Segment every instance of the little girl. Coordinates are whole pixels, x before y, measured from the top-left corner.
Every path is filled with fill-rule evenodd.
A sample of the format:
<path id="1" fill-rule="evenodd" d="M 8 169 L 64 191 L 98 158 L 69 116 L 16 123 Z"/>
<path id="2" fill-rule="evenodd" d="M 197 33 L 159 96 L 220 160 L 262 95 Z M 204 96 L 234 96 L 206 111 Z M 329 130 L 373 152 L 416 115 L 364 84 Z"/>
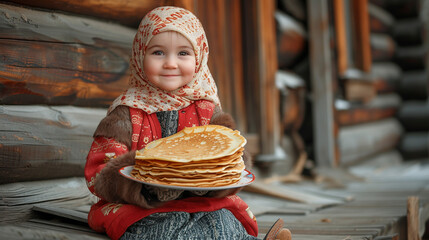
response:
<path id="1" fill-rule="evenodd" d="M 96 231 L 105 232 L 113 239 L 256 239 L 258 232 L 256 220 L 245 203 L 236 194 L 240 189 L 235 189 L 212 191 L 187 191 L 153 187 L 130 180 L 120 175 L 118 171 L 123 167 L 134 164 L 135 151 L 143 148 L 151 141 L 171 135 L 187 127 L 215 124 L 234 128 L 234 122 L 231 116 L 222 112 L 216 86 L 207 64 L 209 50 L 205 33 L 199 20 L 190 12 L 184 9 L 175 7 L 161 7 L 153 10 L 146 15 L 141 22 L 134 40 L 130 62 L 131 72 L 129 89 L 116 99 L 94 133 L 94 140 L 87 158 L 85 174 L 89 190 L 100 198 L 99 202 L 93 205 L 88 216 L 89 225 Z M 286 233 L 280 230 L 283 222 L 279 220 L 268 235 L 272 239 Z M 250 159 L 246 153 L 244 159 L 247 170 L 251 167 Z"/>

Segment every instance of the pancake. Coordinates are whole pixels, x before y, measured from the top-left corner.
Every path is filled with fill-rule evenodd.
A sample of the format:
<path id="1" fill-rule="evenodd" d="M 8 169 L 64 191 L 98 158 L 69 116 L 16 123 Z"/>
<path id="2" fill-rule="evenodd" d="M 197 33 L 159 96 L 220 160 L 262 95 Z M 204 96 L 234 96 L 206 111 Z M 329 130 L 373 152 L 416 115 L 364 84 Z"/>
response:
<path id="1" fill-rule="evenodd" d="M 216 125 L 201 126 L 186 128 L 182 131 L 168 137 L 157 140 L 148 144 L 145 149 L 136 152 L 136 156 L 134 169 L 131 171 L 131 175 L 144 182 L 187 187 L 215 187 L 228 185 L 238 182 L 241 178 L 241 174 L 245 167 L 242 157 L 246 139 L 240 135 L 239 131 Z"/>
<path id="2" fill-rule="evenodd" d="M 217 125 L 206 125 L 204 126 L 190 127 L 168 137 L 159 139 L 151 142 L 141 151 L 136 151 L 136 159 L 155 159 L 176 162 L 182 162 L 199 161 L 213 159 L 231 155 L 243 147 L 246 143 L 246 139 L 240 135 L 239 131 Z"/>

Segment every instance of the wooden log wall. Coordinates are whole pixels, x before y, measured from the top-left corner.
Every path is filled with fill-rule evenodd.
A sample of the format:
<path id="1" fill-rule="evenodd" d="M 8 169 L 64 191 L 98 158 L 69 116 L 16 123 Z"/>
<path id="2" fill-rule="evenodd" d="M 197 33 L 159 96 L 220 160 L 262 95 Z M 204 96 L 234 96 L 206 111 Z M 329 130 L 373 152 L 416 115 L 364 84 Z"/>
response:
<path id="1" fill-rule="evenodd" d="M 244 5 L 241 0 L 208 2 L 201 0 L 183 0 L 141 1 L 126 2 L 113 0 L 105 1 L 101 4 L 94 1 L 77 2 L 68 0 L 46 1 L 11 0 L 0 4 L 0 53 L 3 60 L 0 64 L 0 103 L 6 106 L 21 106 L 25 108 L 32 105 L 45 106 L 44 111 L 51 112 L 53 106 L 74 106 L 86 113 L 86 106 L 105 111 L 111 103 L 127 86 L 129 73 L 128 64 L 132 41 L 140 20 L 149 10 L 159 6 L 173 5 L 186 8 L 194 12 L 200 19 L 204 25 L 211 49 L 209 65 L 218 87 L 223 109 L 233 115 L 241 131 L 248 136 L 249 144 L 253 154 L 257 154 L 264 149 L 273 152 L 268 148 L 277 142 L 280 128 L 278 98 L 270 98 L 278 93 L 274 81 L 277 68 L 276 58 L 273 10 L 266 5 L 259 5 L 258 1 Z M 25 142 L 0 141 L 0 157 L 4 158 L 22 159 L 29 156 L 24 149 Z M 76 150 L 82 155 L 53 155 L 53 158 L 76 163 L 78 171 L 70 171 L 82 175 L 82 165 L 85 161 L 86 154 L 79 145 Z M 62 139 L 74 138 L 74 128 L 67 128 L 63 133 Z M 247 15 L 246 8 L 254 9 L 259 22 L 241 20 L 252 19 L 255 15 Z M 88 134 L 81 137 L 90 139 L 94 128 L 91 122 Z M 255 108 L 260 104 L 262 93 L 266 96 L 264 106 Z M 243 41 L 244 37 L 252 35 L 255 42 Z M 255 47 L 263 46 L 261 54 L 255 55 Z M 40 178 L 33 176 L 38 179 L 48 177 L 44 172 Z M 73 152 L 73 147 L 67 147 L 67 151 Z M 14 149 L 11 157 L 9 145 Z M 256 65 L 247 65 L 253 60 Z M 270 22 L 273 28 L 266 28 Z M 35 158 L 42 159 L 42 153 Z M 261 131 L 262 126 L 269 131 Z M 268 29 L 273 32 L 262 33 Z M 34 136 L 33 138 L 43 138 L 43 136 Z M 24 117 L 30 119 L 30 113 Z M 50 148 L 50 142 L 44 142 Z M 10 181 L 19 181 L 18 177 Z M 47 124 L 41 129 L 49 128 Z M 62 174 L 58 174 L 51 177 L 58 177 Z M 263 133 L 266 137 L 259 137 Z"/>
<path id="2" fill-rule="evenodd" d="M 83 176 L 83 170 L 87 153 L 92 141 L 92 134 L 111 102 L 115 98 L 128 86 L 128 61 L 135 30 L 131 28 L 90 18 L 40 10 L 36 10 L 13 5 L 1 4 L 0 11 L 0 53 L 2 58 L 0 74 L 1 129 L 2 135 L 0 142 L 1 183 L 76 176 Z"/>
<path id="3" fill-rule="evenodd" d="M 427 57 L 427 24 L 429 23 L 423 21 L 429 10 L 427 6 L 424 2 L 415 0 L 406 1 L 402 0 L 398 1 L 388 1 L 372 0 L 373 4 L 382 9 L 393 18 L 395 23 L 390 28 L 389 35 L 394 42 L 396 47 L 392 61 L 395 64 L 401 69 L 402 73 L 396 85 L 396 93 L 402 98 L 402 103 L 399 107 L 396 116 L 405 132 L 401 137 L 398 147 L 402 155 L 405 160 L 414 159 L 427 159 L 429 155 L 428 152 L 428 137 L 429 107 L 427 103 L 428 92 Z"/>
<path id="4" fill-rule="evenodd" d="M 0 49 L 2 57 L 0 76 L 1 91 L 0 100 L 1 104 L 42 104 L 105 107 L 126 88 L 128 79 L 128 65 L 130 48 L 135 30 L 118 25 L 106 23 L 87 18 L 82 18 L 63 14 L 51 13 L 2 4 L 0 19 Z"/>

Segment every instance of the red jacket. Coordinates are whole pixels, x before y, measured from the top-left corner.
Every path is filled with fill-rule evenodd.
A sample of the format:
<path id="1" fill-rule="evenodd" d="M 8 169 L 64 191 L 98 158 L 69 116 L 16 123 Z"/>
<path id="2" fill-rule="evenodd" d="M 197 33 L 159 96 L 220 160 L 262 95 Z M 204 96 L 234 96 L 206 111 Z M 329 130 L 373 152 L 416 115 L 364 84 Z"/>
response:
<path id="1" fill-rule="evenodd" d="M 92 206 L 88 216 L 88 223 L 95 231 L 106 232 L 110 238 L 115 239 L 120 238 L 129 226 L 143 218 L 152 214 L 162 212 L 183 211 L 191 213 L 200 212 L 215 211 L 224 208 L 230 210 L 234 215 L 243 225 L 249 234 L 257 237 L 258 231 L 256 220 L 249 211 L 247 204 L 234 194 L 227 197 L 219 198 L 195 197 L 171 201 L 160 207 L 152 209 L 146 209 L 134 205 L 123 203 L 110 203 L 102 199 L 97 203 Z M 92 193 L 97 194 L 94 190 L 94 182 L 97 176 L 106 164 L 105 153 L 114 153 L 119 156 L 132 150 L 142 149 L 151 141 L 161 138 L 162 134 L 160 124 L 155 113 L 149 114 L 139 109 L 130 108 L 130 117 L 132 124 L 132 140 L 131 149 L 114 139 L 100 136 L 95 137 L 87 158 L 85 169 L 85 176 L 89 189 Z M 177 132 L 186 127 L 205 125 L 209 124 L 213 114 L 214 106 L 210 101 L 200 100 L 179 111 L 178 126 Z"/>

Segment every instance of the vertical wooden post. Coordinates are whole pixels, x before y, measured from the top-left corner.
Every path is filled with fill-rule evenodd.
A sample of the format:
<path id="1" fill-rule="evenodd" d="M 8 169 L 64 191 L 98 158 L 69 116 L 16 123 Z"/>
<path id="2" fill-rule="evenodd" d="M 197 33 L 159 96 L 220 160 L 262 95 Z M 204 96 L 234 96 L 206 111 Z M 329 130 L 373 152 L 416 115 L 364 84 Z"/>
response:
<path id="1" fill-rule="evenodd" d="M 279 93 L 275 83 L 275 77 L 278 69 L 275 24 L 275 20 L 274 16 L 275 10 L 275 0 L 270 0 L 268 1 L 256 1 L 257 7 L 258 26 L 259 50 L 259 61 L 260 97 L 261 108 L 260 117 L 261 123 L 260 128 L 261 154 L 259 158 L 267 158 L 264 160 L 274 160 L 283 156 L 279 152 L 280 148 L 279 144 L 280 140 L 280 124 L 279 101 Z"/>
<path id="2" fill-rule="evenodd" d="M 415 196 L 412 196 L 408 198 L 407 205 L 407 239 L 410 240 L 421 240 L 419 230 L 419 225 L 420 227 L 419 220 L 419 198 Z"/>
<path id="3" fill-rule="evenodd" d="M 318 166 L 323 167 L 331 167 L 337 165 L 335 153 L 334 118 L 334 102 L 332 63 L 329 26 L 329 0 L 309 0 L 308 4 L 309 28 L 309 41 L 311 74 L 311 78 L 313 93 L 313 113 L 315 148 L 315 156 Z"/>

